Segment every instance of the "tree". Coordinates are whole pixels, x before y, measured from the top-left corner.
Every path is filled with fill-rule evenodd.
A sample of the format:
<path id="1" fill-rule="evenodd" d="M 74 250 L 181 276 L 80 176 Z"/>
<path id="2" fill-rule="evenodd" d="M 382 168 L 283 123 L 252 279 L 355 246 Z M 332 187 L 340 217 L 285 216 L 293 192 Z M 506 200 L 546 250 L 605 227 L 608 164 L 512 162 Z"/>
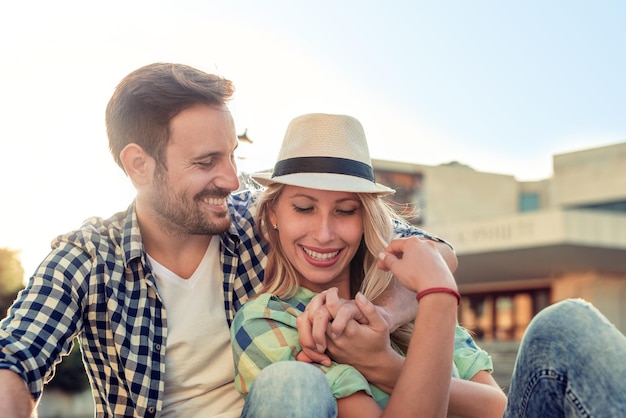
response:
<path id="1" fill-rule="evenodd" d="M 24 270 L 19 259 L 19 251 L 6 248 L 0 248 L 0 319 L 6 316 L 8 308 L 15 299 L 18 293 L 24 286 L 23 282 Z"/>

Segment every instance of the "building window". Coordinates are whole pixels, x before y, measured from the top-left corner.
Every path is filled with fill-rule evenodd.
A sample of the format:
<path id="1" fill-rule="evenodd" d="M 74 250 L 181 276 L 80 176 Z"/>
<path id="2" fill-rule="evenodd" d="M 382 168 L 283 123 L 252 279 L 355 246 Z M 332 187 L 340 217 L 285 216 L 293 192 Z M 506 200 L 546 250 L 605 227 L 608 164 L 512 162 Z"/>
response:
<path id="1" fill-rule="evenodd" d="M 519 212 L 528 212 L 535 211 L 539 210 L 540 206 L 540 201 L 539 194 L 535 192 L 524 192 L 520 194 L 519 203 Z"/>
<path id="2" fill-rule="evenodd" d="M 607 211 L 614 212 L 626 212 L 626 201 L 622 200 L 624 201 L 606 202 L 593 204 L 583 205 L 579 205 L 571 207 L 573 209 L 586 209 Z"/>
<path id="3" fill-rule="evenodd" d="M 421 173 L 409 173 L 375 170 L 376 181 L 397 191 L 392 195 L 384 197 L 387 202 L 410 222 L 415 225 L 422 225 L 424 221 L 423 213 L 424 205 L 422 190 L 423 181 L 423 177 Z"/>
<path id="4" fill-rule="evenodd" d="M 531 319 L 541 310 L 550 304 L 550 289 L 533 289 L 531 290 L 482 294 L 468 294 L 464 295 L 459 314 L 459 323 L 471 332 L 477 340 L 492 341 L 519 341 L 523 335 Z"/>

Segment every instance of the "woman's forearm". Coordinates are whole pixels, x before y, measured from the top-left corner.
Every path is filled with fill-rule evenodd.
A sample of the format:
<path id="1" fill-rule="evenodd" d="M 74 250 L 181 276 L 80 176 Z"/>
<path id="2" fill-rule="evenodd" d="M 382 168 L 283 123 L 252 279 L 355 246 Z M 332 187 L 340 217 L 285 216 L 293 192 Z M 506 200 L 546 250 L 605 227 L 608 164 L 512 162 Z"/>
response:
<path id="1" fill-rule="evenodd" d="M 418 305 L 415 299 L 416 294 L 394 279 L 383 293 L 374 300 L 374 304 L 380 308 L 379 310 L 389 325 L 390 332 L 394 331 L 400 326 L 415 320 Z M 441 242 L 437 242 L 435 246 L 437 250 L 441 255 L 445 262 L 451 272 L 455 271 L 458 265 L 458 261 L 456 255 L 450 246 Z"/>
<path id="2" fill-rule="evenodd" d="M 452 371 L 452 364 L 457 303 L 455 299 L 448 294 L 439 293 L 430 295 L 422 299 L 420 313 L 416 319 L 412 338 L 403 367 L 383 416 L 398 417 L 405 416 L 407 411 L 420 411 L 423 416 L 434 417 L 446 417 L 450 391 L 450 378 Z"/>
<path id="3" fill-rule="evenodd" d="M 453 378 L 451 382 L 449 408 L 449 417 L 480 418 L 501 418 L 505 409 L 507 400 L 505 395 L 501 388 L 497 386 L 490 374 L 486 371 L 481 371 L 471 381 Z"/>
<path id="4" fill-rule="evenodd" d="M 405 359 L 404 357 L 393 350 L 391 348 L 386 355 L 377 357 L 367 364 L 359 365 L 358 369 L 368 381 L 387 393 L 392 393 L 397 382 L 403 367 Z"/>

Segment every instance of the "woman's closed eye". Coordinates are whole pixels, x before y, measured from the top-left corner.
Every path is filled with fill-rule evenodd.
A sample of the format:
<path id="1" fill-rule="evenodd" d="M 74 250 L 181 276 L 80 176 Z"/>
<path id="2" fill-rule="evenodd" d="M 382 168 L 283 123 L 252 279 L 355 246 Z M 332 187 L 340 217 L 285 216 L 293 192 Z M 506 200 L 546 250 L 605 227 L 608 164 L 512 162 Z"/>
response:
<path id="1" fill-rule="evenodd" d="M 347 216 L 356 214 L 358 209 L 337 209 L 337 213 L 341 215 L 345 215 Z"/>
<path id="2" fill-rule="evenodd" d="M 358 210 L 358 208 L 351 208 L 349 209 L 335 209 L 335 213 L 339 215 L 342 215 L 347 216 L 356 214 Z M 315 207 L 311 206 L 302 206 L 292 205 L 293 208 L 295 212 L 302 213 L 309 213 L 313 211 Z"/>
<path id="3" fill-rule="evenodd" d="M 312 206 L 305 207 L 294 205 L 292 205 L 292 209 L 293 208 L 295 212 L 302 213 L 312 212 L 313 208 Z"/>

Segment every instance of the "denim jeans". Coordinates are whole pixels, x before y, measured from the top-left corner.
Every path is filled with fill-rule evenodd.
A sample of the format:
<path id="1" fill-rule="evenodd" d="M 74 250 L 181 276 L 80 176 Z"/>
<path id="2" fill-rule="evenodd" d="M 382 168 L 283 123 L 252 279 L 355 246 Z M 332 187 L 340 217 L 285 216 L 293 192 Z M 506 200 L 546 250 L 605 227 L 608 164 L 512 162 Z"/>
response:
<path id="1" fill-rule="evenodd" d="M 505 417 L 517 418 L 524 417 L 601 417 L 626 417 L 626 337 L 618 330 L 592 305 L 582 300 L 569 299 L 549 306 L 533 318 L 522 340 L 512 378 Z"/>
<path id="2" fill-rule="evenodd" d="M 248 418 L 333 418 L 337 416 L 337 404 L 331 392 L 324 374 L 316 367 L 310 364 L 294 361 L 282 361 L 271 365 L 263 369 L 254 380 L 247 397 L 241 417 Z"/>

